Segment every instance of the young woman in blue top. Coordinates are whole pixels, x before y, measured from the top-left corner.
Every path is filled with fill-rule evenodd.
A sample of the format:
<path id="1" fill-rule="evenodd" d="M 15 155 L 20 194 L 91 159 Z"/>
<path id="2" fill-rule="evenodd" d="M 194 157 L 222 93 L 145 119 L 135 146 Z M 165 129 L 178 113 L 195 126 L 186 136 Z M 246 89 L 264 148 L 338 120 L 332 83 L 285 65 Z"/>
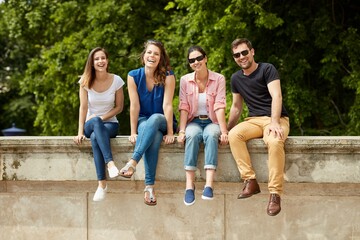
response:
<path id="1" fill-rule="evenodd" d="M 175 88 L 175 78 L 173 72 L 171 71 L 169 58 L 162 43 L 154 40 L 149 40 L 145 43 L 143 52 L 141 54 L 141 61 L 144 67 L 130 71 L 127 78 L 128 90 L 130 101 L 130 116 L 131 134 L 128 140 L 135 145 L 133 154 L 130 160 L 120 171 L 120 175 L 129 179 L 136 170 L 136 166 L 142 157 L 144 158 L 145 176 L 145 193 L 144 202 L 148 205 L 156 205 L 156 198 L 154 192 L 155 177 L 159 151 L 162 140 L 167 144 L 174 143 L 174 133 L 176 129 L 176 119 L 174 118 L 172 102 Z"/>

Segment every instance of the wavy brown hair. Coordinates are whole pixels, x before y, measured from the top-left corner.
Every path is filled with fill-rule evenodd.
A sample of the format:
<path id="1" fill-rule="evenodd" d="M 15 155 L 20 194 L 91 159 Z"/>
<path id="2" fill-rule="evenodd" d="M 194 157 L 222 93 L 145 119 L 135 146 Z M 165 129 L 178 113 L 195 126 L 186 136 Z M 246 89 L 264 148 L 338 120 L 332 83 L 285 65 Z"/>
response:
<path id="1" fill-rule="evenodd" d="M 171 70 L 170 61 L 163 44 L 159 41 L 155 40 L 149 40 L 144 43 L 144 49 L 141 54 L 141 56 L 140 54 L 141 62 L 144 66 L 144 56 L 148 46 L 153 45 L 157 46 L 160 50 L 160 60 L 158 65 L 154 73 L 155 83 L 157 85 L 165 85 L 165 81 L 167 73 Z"/>
<path id="2" fill-rule="evenodd" d="M 95 47 L 97 48 L 92 49 L 89 54 L 85 66 L 84 71 L 81 77 L 80 85 L 89 89 L 93 86 L 96 75 L 95 76 L 94 60 L 94 56 L 96 52 L 101 51 L 105 53 L 106 57 L 107 60 L 108 58 L 108 53 L 105 49 L 100 47 Z M 106 71 L 108 72 L 108 65 Z"/>

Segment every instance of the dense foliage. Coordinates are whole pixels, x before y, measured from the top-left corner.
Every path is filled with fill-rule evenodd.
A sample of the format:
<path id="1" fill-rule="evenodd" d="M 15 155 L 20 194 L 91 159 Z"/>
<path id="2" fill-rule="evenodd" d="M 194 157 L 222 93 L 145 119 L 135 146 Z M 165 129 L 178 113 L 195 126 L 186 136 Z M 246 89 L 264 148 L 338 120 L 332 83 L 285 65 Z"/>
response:
<path id="1" fill-rule="evenodd" d="M 140 66 L 139 55 L 144 41 L 151 38 L 163 41 L 170 57 L 177 78 L 190 71 L 186 59 L 186 50 L 192 45 L 200 45 L 208 52 L 209 69 L 222 73 L 229 80 L 231 76 L 238 68 L 231 56 L 230 44 L 236 37 L 247 37 L 253 42 L 257 62 L 272 62 L 280 72 L 283 92 L 284 103 L 291 117 L 291 135 L 360 135 L 360 36 L 359 31 L 360 13 L 360 3 L 354 0 L 281 1 L 261 0 L 256 1 L 246 0 L 223 1 L 219 0 L 176 0 L 172 1 L 120 0 L 105 0 L 100 2 L 89 0 L 4 0 L 0 5 L 0 124 L 1 130 L 8 127 L 15 121 L 18 127 L 25 128 L 30 135 L 76 135 L 79 102 L 78 95 L 78 78 L 82 73 L 89 50 L 97 46 L 105 47 L 110 52 L 110 71 L 119 75 L 125 80 L 128 71 Z M 121 134 L 129 134 L 128 98 L 125 97 L 125 110 L 118 117 L 121 124 Z M 231 103 L 231 92 L 228 84 L 228 109 Z M 178 99 L 176 95 L 174 106 L 176 112 Z"/>

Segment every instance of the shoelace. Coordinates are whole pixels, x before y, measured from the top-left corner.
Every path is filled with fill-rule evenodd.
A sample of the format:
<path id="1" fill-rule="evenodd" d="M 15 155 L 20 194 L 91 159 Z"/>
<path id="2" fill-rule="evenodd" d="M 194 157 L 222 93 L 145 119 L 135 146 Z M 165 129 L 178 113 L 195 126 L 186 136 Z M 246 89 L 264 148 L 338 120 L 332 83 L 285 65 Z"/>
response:
<path id="1" fill-rule="evenodd" d="M 279 202 L 280 197 L 279 197 L 275 194 L 271 194 L 271 197 L 270 202 L 273 202 L 278 204 Z"/>

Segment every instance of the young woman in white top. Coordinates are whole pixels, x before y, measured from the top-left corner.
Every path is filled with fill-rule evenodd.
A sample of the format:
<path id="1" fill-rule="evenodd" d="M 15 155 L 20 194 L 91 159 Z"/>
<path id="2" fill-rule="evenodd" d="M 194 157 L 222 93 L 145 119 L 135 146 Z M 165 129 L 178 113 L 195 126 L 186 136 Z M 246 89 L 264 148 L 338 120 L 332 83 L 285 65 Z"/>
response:
<path id="1" fill-rule="evenodd" d="M 111 150 L 110 139 L 116 137 L 119 128 L 119 124 L 116 115 L 120 113 L 123 109 L 123 104 L 124 100 L 123 89 L 124 82 L 120 76 L 108 72 L 108 54 L 105 49 L 98 47 L 90 51 L 83 73 L 79 82 L 80 84 L 79 94 L 80 100 L 78 135 L 74 137 L 75 144 L 81 144 L 85 137 L 90 138 L 92 147 L 97 176 L 98 182 L 98 187 L 93 198 L 94 202 L 104 200 L 107 189 L 106 180 L 106 166 L 107 168 L 109 177 L 112 178 L 119 176 L 119 171 L 114 163 Z"/>

